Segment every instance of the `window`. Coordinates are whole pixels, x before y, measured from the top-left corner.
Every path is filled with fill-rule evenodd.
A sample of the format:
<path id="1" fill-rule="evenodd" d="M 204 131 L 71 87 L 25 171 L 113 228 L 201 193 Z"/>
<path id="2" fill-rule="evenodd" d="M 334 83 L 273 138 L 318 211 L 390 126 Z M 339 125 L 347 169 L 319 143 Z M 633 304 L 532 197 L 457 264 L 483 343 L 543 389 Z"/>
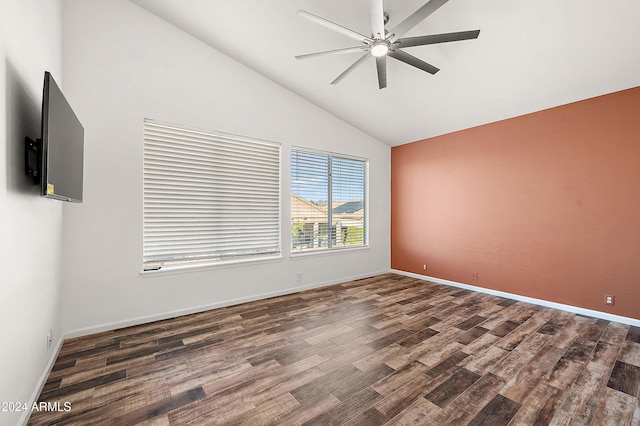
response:
<path id="1" fill-rule="evenodd" d="M 265 257 L 276 257 L 280 255 L 280 144 L 235 136 L 202 131 L 144 120 L 143 253 L 144 270 Z"/>
<path id="2" fill-rule="evenodd" d="M 297 253 L 309 251 L 362 246 L 367 245 L 367 221 L 366 195 L 368 162 L 364 160 L 318 152 L 293 149 L 291 159 L 291 180 L 292 252 Z"/>

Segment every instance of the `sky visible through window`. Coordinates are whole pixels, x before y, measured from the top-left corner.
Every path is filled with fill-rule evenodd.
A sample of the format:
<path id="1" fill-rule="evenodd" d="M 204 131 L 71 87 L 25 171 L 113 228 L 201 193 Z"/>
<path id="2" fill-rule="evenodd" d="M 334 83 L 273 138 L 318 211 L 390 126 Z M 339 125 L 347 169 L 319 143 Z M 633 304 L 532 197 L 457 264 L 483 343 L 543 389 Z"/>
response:
<path id="1" fill-rule="evenodd" d="M 292 154 L 292 192 L 302 198 L 320 205 L 326 204 L 328 197 L 328 179 L 329 157 L 325 154 L 320 154 L 311 152 L 295 151 Z M 337 157 L 331 157 L 332 189 L 332 202 L 344 202 L 363 199 L 364 191 L 364 172 L 365 162 Z"/>
<path id="2" fill-rule="evenodd" d="M 292 192 L 296 195 L 306 200 L 315 202 L 317 205 L 328 200 L 328 155 L 320 154 L 310 152 L 294 151 L 292 154 L 293 159 L 292 164 Z"/>

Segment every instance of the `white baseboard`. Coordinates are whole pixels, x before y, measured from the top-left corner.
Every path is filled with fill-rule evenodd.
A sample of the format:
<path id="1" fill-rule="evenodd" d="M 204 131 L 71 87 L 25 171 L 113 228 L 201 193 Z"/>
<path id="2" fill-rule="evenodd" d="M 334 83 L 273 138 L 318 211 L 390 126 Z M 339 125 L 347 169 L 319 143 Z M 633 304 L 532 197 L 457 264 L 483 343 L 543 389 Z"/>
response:
<path id="1" fill-rule="evenodd" d="M 101 332 L 147 323 L 210 310 L 239 304 L 273 297 L 295 293 L 306 290 L 323 287 L 331 285 L 382 274 L 390 272 L 386 270 L 371 273 L 329 281 L 288 288 L 276 291 L 254 295 L 218 302 L 191 307 L 147 316 L 143 316 L 125 320 L 112 322 L 94 326 L 87 327 L 66 332 L 64 334 L 65 339 L 84 336 Z"/>
<path id="2" fill-rule="evenodd" d="M 41 393 L 51 372 L 63 344 L 64 340 L 64 336 L 60 336 L 55 343 L 54 350 L 52 351 L 46 366 L 42 372 L 33 393 L 27 402 L 29 407 L 33 407 Z M 31 410 L 25 410 L 22 415 L 19 421 L 18 425 L 27 425 L 29 419 L 31 414 Z"/>
<path id="3" fill-rule="evenodd" d="M 583 315 L 630 325 L 640 327 L 640 320 L 607 313 L 544 300 L 519 295 L 470 285 L 448 280 L 397 270 L 391 269 L 390 272 L 422 280 L 469 290 L 521 301 L 528 303 L 542 306 L 566 311 Z"/>

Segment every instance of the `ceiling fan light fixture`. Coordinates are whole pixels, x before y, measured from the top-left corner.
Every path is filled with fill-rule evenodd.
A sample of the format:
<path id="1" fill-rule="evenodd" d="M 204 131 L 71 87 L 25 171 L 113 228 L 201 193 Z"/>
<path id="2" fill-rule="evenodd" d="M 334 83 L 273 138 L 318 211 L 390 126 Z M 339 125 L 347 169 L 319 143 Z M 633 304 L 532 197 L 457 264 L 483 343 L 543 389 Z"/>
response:
<path id="1" fill-rule="evenodd" d="M 383 41 L 377 41 L 371 45 L 370 52 L 372 56 L 377 57 L 382 57 L 388 54 L 389 50 L 389 45 L 387 42 Z"/>

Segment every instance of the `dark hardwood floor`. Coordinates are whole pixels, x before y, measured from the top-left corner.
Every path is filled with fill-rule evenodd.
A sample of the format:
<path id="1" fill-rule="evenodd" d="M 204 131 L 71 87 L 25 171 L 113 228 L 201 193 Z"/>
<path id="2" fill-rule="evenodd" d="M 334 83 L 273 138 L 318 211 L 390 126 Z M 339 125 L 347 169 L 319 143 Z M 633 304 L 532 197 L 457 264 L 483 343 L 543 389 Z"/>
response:
<path id="1" fill-rule="evenodd" d="M 329 424 L 364 425 L 398 424 L 403 425 L 640 425 L 640 328 L 390 274 L 360 280 L 65 341 L 39 400 L 60 407 L 60 411 L 33 411 L 29 424 L 189 425 L 216 424 L 324 425 Z"/>

